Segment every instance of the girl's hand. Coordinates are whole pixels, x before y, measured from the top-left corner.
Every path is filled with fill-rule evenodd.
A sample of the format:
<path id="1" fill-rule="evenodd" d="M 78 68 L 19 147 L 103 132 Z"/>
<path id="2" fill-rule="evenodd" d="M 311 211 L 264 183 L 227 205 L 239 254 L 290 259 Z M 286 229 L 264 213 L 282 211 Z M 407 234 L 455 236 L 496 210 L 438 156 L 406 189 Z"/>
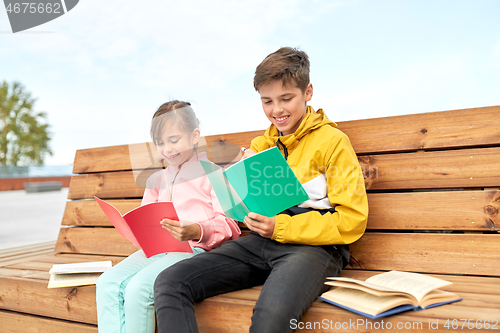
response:
<path id="1" fill-rule="evenodd" d="M 255 154 L 256 154 L 253 150 L 249 149 L 246 149 L 243 151 L 244 148 L 242 149 L 243 153 L 242 159 L 248 158 L 249 157 Z"/>
<path id="2" fill-rule="evenodd" d="M 163 228 L 170 232 L 171 235 L 178 240 L 183 241 L 194 240 L 198 240 L 201 236 L 201 229 L 199 225 L 195 223 L 191 224 L 183 223 L 179 221 L 167 219 L 164 219 L 160 222 Z"/>
<path id="3" fill-rule="evenodd" d="M 275 217 L 269 217 L 260 215 L 256 213 L 251 212 L 245 217 L 244 222 L 249 229 L 258 233 L 263 237 L 267 238 L 271 238 L 273 234 L 275 226 Z"/>

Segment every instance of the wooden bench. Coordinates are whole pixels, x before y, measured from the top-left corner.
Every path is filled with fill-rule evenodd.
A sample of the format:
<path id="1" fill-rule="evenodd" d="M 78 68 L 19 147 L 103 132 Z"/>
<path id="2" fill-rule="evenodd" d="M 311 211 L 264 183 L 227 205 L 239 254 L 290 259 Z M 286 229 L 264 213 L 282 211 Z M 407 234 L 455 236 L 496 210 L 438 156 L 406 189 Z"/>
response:
<path id="1" fill-rule="evenodd" d="M 474 331 L 500 329 L 500 216 L 500 106 L 341 122 L 339 126 L 350 138 L 364 171 L 368 193 L 370 212 L 367 233 L 351 247 L 352 255 L 350 267 L 341 275 L 362 279 L 387 270 L 404 270 L 434 275 L 454 283 L 448 290 L 458 293 L 464 301 L 418 312 L 408 312 L 378 320 L 369 320 L 318 300 L 303 317 L 300 332 L 395 332 L 446 332 L 461 330 Z M 59 236 L 53 253 L 36 255 L 0 265 L 0 332 L 96 332 L 95 286 L 53 289 L 47 289 L 48 271 L 53 264 L 111 259 L 115 264 L 137 249 L 115 231 L 92 198 L 96 195 L 110 201 L 124 213 L 140 204 L 145 179 L 162 165 L 156 161 L 154 146 L 141 144 L 78 150 L 75 157 L 74 170 Z M 261 288 L 257 287 L 210 298 L 196 305 L 197 316 L 201 332 L 248 332 L 252 310 Z M 240 145 L 248 147 L 251 139 L 264 131 L 204 136 L 210 158 L 221 165 L 231 163 L 238 154 Z M 466 324 L 460 319 L 470 319 Z"/>

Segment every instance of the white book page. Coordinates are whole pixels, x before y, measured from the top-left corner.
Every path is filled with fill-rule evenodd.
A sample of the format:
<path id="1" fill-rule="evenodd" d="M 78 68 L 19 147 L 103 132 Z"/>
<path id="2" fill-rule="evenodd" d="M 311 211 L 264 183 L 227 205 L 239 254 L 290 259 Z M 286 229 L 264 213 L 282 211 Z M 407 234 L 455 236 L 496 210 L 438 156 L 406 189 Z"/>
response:
<path id="1" fill-rule="evenodd" d="M 416 301 L 414 296 L 410 294 L 405 292 L 399 291 L 389 288 L 383 287 L 370 283 L 363 281 L 348 281 L 336 280 L 334 281 L 328 281 L 324 283 L 327 285 L 344 288 L 355 289 L 360 290 L 377 296 L 400 295 L 411 298 L 415 303 Z"/>
<path id="2" fill-rule="evenodd" d="M 348 307 L 374 316 L 397 306 L 407 304 L 411 304 L 411 301 L 405 298 L 401 298 L 400 296 L 390 296 L 380 297 L 357 290 L 344 288 L 336 288 L 322 294 L 321 297 L 330 300 L 334 302 Z"/>
<path id="3" fill-rule="evenodd" d="M 54 264 L 52 268 L 50 269 L 49 274 L 63 274 L 86 273 L 91 273 L 95 272 L 97 273 L 101 273 L 112 267 L 112 263 L 110 260 L 108 261 L 86 262 L 82 263 L 60 264 Z"/>
<path id="4" fill-rule="evenodd" d="M 444 280 L 420 274 L 414 273 L 395 271 L 388 272 L 376 275 L 366 280 L 366 282 L 372 283 L 381 286 L 409 293 L 415 297 L 418 301 L 420 303 L 423 297 L 431 291 L 451 284 L 453 283 Z"/>
<path id="5" fill-rule="evenodd" d="M 96 283 L 101 273 L 82 273 L 78 274 L 51 274 L 50 279 L 48 284 L 48 288 L 57 288 L 74 286 L 91 285 Z"/>

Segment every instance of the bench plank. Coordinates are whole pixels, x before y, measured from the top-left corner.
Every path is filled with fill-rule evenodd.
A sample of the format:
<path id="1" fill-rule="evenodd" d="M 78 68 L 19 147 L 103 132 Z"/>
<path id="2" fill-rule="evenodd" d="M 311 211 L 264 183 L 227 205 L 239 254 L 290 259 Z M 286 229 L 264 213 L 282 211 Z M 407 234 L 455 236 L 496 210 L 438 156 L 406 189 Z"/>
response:
<path id="1" fill-rule="evenodd" d="M 500 147 L 493 148 L 471 149 L 465 149 L 444 151 L 421 152 L 398 154 L 360 156 L 359 160 L 365 176 L 366 188 L 370 190 L 421 189 L 476 187 L 500 187 L 500 158 Z"/>
<path id="2" fill-rule="evenodd" d="M 54 249 L 55 243 L 54 241 L 50 241 L 41 243 L 23 246 L 11 248 L 0 250 L 0 263 L 2 266 L 7 265 L 11 263 L 21 262 L 26 260 L 26 258 L 29 258 L 47 253 L 52 253 Z"/>
<path id="3" fill-rule="evenodd" d="M 68 199 L 76 199 L 93 198 L 94 195 L 103 198 L 122 198 L 129 197 L 142 198 L 144 192 L 144 188 L 137 185 L 132 171 L 122 171 L 124 172 L 98 173 L 72 176 L 70 186 L 68 193 Z"/>
<path id="4" fill-rule="evenodd" d="M 401 152 L 428 149 L 432 150 L 439 149 L 500 145 L 500 135 L 496 126 L 497 116 L 500 112 L 500 106 L 487 107 L 407 115 L 338 122 L 338 128 L 348 135 L 354 148 L 358 155 L 362 155 L 386 152 Z M 125 145 L 78 150 L 75 157 L 73 173 L 77 174 L 93 172 L 118 171 L 132 170 L 131 158 L 129 154 L 129 146 L 135 152 L 143 151 L 146 142 L 141 144 Z M 227 152 L 227 147 L 233 144 L 248 148 L 252 139 L 263 134 L 263 130 L 207 136 L 203 137 L 213 153 L 209 151 L 209 155 L 215 163 L 226 163 L 234 159 L 234 152 Z M 158 163 L 159 158 L 151 142 L 146 143 L 151 153 L 146 154 L 132 153 L 134 166 L 138 168 L 147 168 Z M 203 142 L 199 148 L 203 150 Z M 334 120 L 333 114 L 329 118 Z"/>
<path id="5" fill-rule="evenodd" d="M 134 245 L 129 241 L 120 235 L 115 228 L 79 228 L 61 228 L 56 244 L 55 249 L 56 252 L 67 253 L 92 254 L 127 256 L 140 249 Z"/>
<path id="6" fill-rule="evenodd" d="M 404 270 L 408 271 L 453 274 L 462 274 L 500 276 L 500 266 L 491 264 L 495 262 L 500 262 L 500 253 L 498 249 L 498 234 L 452 234 L 430 233 L 400 233 L 396 235 L 389 233 L 366 233 L 361 239 L 351 245 L 351 255 L 355 260 L 356 264 L 353 268 L 389 270 Z"/>
<path id="7" fill-rule="evenodd" d="M 50 318 L 26 315 L 21 313 L 0 310 L 0 320 L 3 333 L 38 333 L 42 332 L 61 333 L 65 333 L 69 332 L 74 333 L 97 333 L 97 326 L 86 324 L 54 319 Z"/>
<path id="8" fill-rule="evenodd" d="M 22 312 L 43 316 L 85 323 L 96 324 L 97 319 L 95 315 L 95 286 L 47 289 L 48 279 L 44 280 L 20 278 L 8 278 L 4 276 L 0 276 L 0 308 L 8 310 Z"/>
<path id="9" fill-rule="evenodd" d="M 354 149 L 358 155 L 388 152 L 395 152 L 412 151 L 424 149 L 429 150 L 498 145 L 500 144 L 500 133 L 498 129 L 498 116 L 500 112 L 500 106 L 486 107 L 405 115 L 339 122 L 338 126 L 350 139 Z"/>
<path id="10" fill-rule="evenodd" d="M 215 164 L 223 164 L 234 163 L 241 159 L 241 147 L 250 148 L 251 139 L 264 134 L 265 130 L 257 130 L 259 131 L 254 131 L 238 133 L 233 133 L 217 135 L 207 136 L 205 138 L 208 145 L 210 153 L 209 157 Z"/>
<path id="11" fill-rule="evenodd" d="M 115 170 L 131 170 L 131 166 L 128 147 L 130 145 L 120 145 L 118 146 L 104 147 L 85 149 L 77 150 L 75 156 L 73 167 L 73 173 L 75 174 Z"/>
<path id="12" fill-rule="evenodd" d="M 132 170 L 132 166 L 137 169 L 156 168 L 162 168 L 161 158 L 152 142 L 145 143 L 113 146 L 87 149 L 77 150 L 73 166 L 73 173 L 78 174 L 111 171 L 123 171 Z"/>
<path id="13" fill-rule="evenodd" d="M 500 261 L 500 255 L 496 249 L 498 245 L 498 235 L 486 234 L 400 233 L 396 237 L 390 233 L 367 232 L 362 238 L 351 246 L 352 256 L 355 260 L 354 268 L 392 270 L 404 270 L 420 272 L 484 275 L 491 275 L 500 276 L 500 268 L 490 264 L 494 260 Z M 125 239 L 113 228 L 62 228 L 56 247 L 56 251 L 70 253 L 95 253 L 124 256 L 129 255 L 138 249 Z"/>
<path id="14" fill-rule="evenodd" d="M 145 143 L 114 146 L 77 150 L 75 157 L 73 172 L 75 174 L 81 174 L 113 171 L 129 171 L 133 169 L 157 169 L 166 166 L 157 152 L 152 142 Z M 241 157 L 241 152 L 240 147 L 244 146 L 249 147 L 251 140 L 257 136 L 263 134 L 264 130 L 259 131 L 254 131 L 230 134 L 207 136 L 201 138 L 198 147 L 198 152 L 207 152 L 209 158 L 217 164 L 225 164 L 233 162 Z"/>
<path id="15" fill-rule="evenodd" d="M 124 256 L 96 255 L 84 254 L 75 254 L 67 253 L 69 254 L 54 252 L 53 253 L 39 257 L 37 257 L 36 261 L 44 262 L 48 262 L 53 264 L 70 263 L 87 262 L 100 261 L 111 260 L 114 266 L 125 258 Z"/>
<path id="16" fill-rule="evenodd" d="M 417 230 L 441 230 L 498 231 L 500 224 L 500 191 L 453 191 L 431 192 L 387 193 L 368 193 L 369 210 L 368 229 Z"/>
<path id="17" fill-rule="evenodd" d="M 500 191 L 454 191 L 432 192 L 386 193 L 368 193 L 370 212 L 368 222 L 368 229 L 421 230 L 452 230 L 485 231 L 499 230 L 500 222 L 498 211 L 500 211 Z M 77 201 L 68 201 L 65 210 L 62 225 L 93 226 L 113 226 L 94 200 L 79 200 Z M 116 207 L 123 214 L 139 206 L 141 202 L 140 198 L 126 200 L 106 200 Z"/>
<path id="18" fill-rule="evenodd" d="M 500 177 L 498 173 L 500 166 L 500 148 L 490 148 L 444 151 L 362 156 L 358 158 L 365 175 L 366 186 L 368 190 L 419 189 L 477 187 L 500 187 Z M 96 195 L 102 198 L 109 198 L 142 197 L 145 189 L 137 185 L 132 171 L 122 171 L 124 172 L 100 173 L 72 176 L 68 199 L 78 199 L 91 198 Z M 349 170 L 338 170 L 337 172 L 349 172 Z"/>
<path id="19" fill-rule="evenodd" d="M 43 280 L 43 281 L 47 280 L 49 275 L 48 270 L 44 271 L 34 270 L 19 269 L 11 268 L 0 267 L 0 276 L 6 276 L 10 278 L 22 278 L 32 280 Z"/>
<path id="20" fill-rule="evenodd" d="M 62 224 L 66 226 L 72 225 L 83 226 L 112 226 L 111 223 L 95 200 L 80 200 L 76 201 L 68 201 L 65 208 Z M 105 200 L 117 208 L 122 215 L 135 208 L 139 207 L 141 203 L 142 199 L 131 199 L 127 200 Z"/>

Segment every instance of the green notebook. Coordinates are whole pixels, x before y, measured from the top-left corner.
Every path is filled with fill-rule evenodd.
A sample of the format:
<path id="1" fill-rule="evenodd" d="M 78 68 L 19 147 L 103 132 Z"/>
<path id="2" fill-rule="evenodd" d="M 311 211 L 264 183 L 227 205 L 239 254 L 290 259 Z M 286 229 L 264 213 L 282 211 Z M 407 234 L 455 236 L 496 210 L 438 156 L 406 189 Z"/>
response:
<path id="1" fill-rule="evenodd" d="M 271 217 L 288 208 L 306 201 L 309 197 L 277 147 L 273 147 L 242 160 L 225 170 L 212 163 L 200 161 L 209 179 L 226 216 L 239 221 L 243 221 L 245 216 L 252 212 Z"/>

